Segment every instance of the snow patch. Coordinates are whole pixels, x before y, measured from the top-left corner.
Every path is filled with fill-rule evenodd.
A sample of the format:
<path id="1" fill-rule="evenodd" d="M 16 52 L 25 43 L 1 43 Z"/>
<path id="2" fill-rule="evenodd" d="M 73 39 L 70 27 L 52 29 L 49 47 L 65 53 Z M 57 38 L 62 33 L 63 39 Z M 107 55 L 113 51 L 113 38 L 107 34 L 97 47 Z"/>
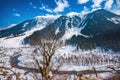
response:
<path id="1" fill-rule="evenodd" d="M 106 79 L 111 77 L 112 75 L 113 77 L 113 73 L 107 72 L 103 73 L 99 73 L 98 76 L 103 79 Z"/>
<path id="2" fill-rule="evenodd" d="M 59 31 L 59 27 L 58 27 L 55 32 L 55 36 L 56 35 L 61 31 Z"/>
<path id="3" fill-rule="evenodd" d="M 63 39 L 68 39 L 72 38 L 73 35 L 77 36 L 80 35 L 80 28 L 74 27 L 75 28 L 67 29 L 64 36 L 63 35 Z"/>
<path id="4" fill-rule="evenodd" d="M 23 43 L 23 39 L 26 37 L 25 35 L 24 36 L 12 37 L 12 38 L 2 38 L 0 39 L 0 47 L 6 47 L 7 48 L 25 47 L 25 45 L 22 44 Z M 27 45 L 26 45 L 27 46 Z"/>
<path id="5" fill-rule="evenodd" d="M 17 25 L 18 24 L 10 24 L 10 25 L 4 28 L 0 28 L 0 30 L 3 30 L 11 28 Z"/>
<path id="6" fill-rule="evenodd" d="M 50 15 L 48 14 L 44 16 L 36 16 L 35 19 L 46 18 L 54 18 L 55 19 L 60 17 L 62 15 Z"/>
<path id="7" fill-rule="evenodd" d="M 77 36 L 80 35 L 80 28 L 74 27 L 75 28 L 67 29 L 64 36 L 63 35 L 63 39 L 68 39 L 72 38 L 73 35 Z"/>
<path id="8" fill-rule="evenodd" d="M 81 32 L 84 28 L 86 24 L 81 27 L 80 28 L 76 27 L 68 28 L 65 33 L 63 37 L 63 39 L 67 39 L 65 40 L 72 38 L 72 36 L 76 35 L 75 36 L 77 37 L 79 35 L 87 38 L 90 37 L 81 33 Z"/>
<path id="9" fill-rule="evenodd" d="M 108 18 L 106 19 L 116 24 L 120 24 L 120 18 L 116 17 L 112 17 L 114 18 Z"/>
<path id="10" fill-rule="evenodd" d="M 26 22 L 23 26 L 24 29 L 28 24 L 28 22 Z"/>

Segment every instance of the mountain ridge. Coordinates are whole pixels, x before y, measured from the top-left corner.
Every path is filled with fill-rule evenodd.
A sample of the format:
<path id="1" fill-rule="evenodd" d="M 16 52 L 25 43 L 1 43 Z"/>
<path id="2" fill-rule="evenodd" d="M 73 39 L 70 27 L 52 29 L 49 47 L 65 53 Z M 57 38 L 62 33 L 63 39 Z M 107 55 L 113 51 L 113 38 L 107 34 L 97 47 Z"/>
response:
<path id="1" fill-rule="evenodd" d="M 42 37 L 47 39 L 48 34 L 49 36 L 49 37 L 53 38 L 53 36 L 56 36 L 56 38 L 61 38 L 65 40 L 67 46 L 68 45 L 74 45 L 78 47 L 78 48 L 85 49 L 93 49 L 97 47 L 102 47 L 104 49 L 109 50 L 107 49 L 112 49 L 116 51 L 120 50 L 120 16 L 112 13 L 103 9 L 101 9 L 87 14 L 81 17 L 80 15 L 63 15 L 56 18 L 50 17 L 50 20 L 48 19 L 48 21 L 44 21 L 48 18 L 45 18 L 41 19 L 40 17 L 34 18 L 36 19 L 36 21 L 40 18 L 40 21 L 38 20 L 38 23 L 36 22 L 31 23 L 33 26 L 29 29 L 23 32 L 19 33 L 19 29 L 17 33 L 20 34 L 28 31 L 34 29 L 32 28 L 36 28 L 36 30 L 32 31 L 32 33 L 27 36 L 26 35 L 23 39 L 24 44 L 28 44 L 32 43 L 30 41 L 34 40 L 35 37 Z M 42 26 L 42 28 L 37 30 L 36 26 L 33 25 L 37 24 L 39 28 L 41 26 Z M 0 33 L 0 38 L 5 37 L 4 35 L 2 37 L 1 34 L 1 30 Z M 49 35 L 51 31 L 52 33 L 53 34 Z M 6 34 L 3 32 L 2 32 L 2 34 Z M 21 27 L 24 28 L 24 25 Z M 42 23 L 44 25 L 41 25 Z M 12 33 L 9 35 L 10 36 Z M 49 16 L 47 17 L 49 18 Z M 14 34 L 13 36 L 15 36 Z"/>

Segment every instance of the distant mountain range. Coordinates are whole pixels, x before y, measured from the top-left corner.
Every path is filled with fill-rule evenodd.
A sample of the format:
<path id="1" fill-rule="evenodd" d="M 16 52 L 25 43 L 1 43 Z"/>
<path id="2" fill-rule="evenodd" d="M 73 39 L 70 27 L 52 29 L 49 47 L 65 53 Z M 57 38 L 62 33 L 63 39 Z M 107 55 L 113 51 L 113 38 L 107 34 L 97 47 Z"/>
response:
<path id="1" fill-rule="evenodd" d="M 65 40 L 66 45 L 73 45 L 84 50 L 91 49 L 93 49 L 97 47 L 100 47 L 106 50 L 112 49 L 112 50 L 116 51 L 120 51 L 120 16 L 112 13 L 103 9 L 101 9 L 81 16 L 80 14 L 71 15 L 67 15 L 47 17 L 37 17 L 33 19 L 25 21 L 11 28 L 2 30 L 0 32 L 0 37 L 1 39 L 6 38 L 22 36 L 24 36 L 24 38 L 22 38 L 22 44 L 31 44 L 32 46 L 32 41 L 35 40 L 36 37 L 41 37 L 47 39 L 51 38 L 52 39 L 53 39 L 55 35 L 55 38 L 61 38 L 64 40 Z"/>

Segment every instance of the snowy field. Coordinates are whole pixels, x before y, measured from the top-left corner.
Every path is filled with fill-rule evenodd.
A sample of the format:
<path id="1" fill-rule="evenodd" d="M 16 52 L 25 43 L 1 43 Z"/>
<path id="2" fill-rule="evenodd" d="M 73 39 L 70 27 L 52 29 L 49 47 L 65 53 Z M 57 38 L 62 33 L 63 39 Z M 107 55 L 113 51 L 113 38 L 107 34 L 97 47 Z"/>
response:
<path id="1" fill-rule="evenodd" d="M 74 73 L 67 75 L 59 75 L 61 76 L 56 75 L 56 79 L 55 80 L 58 78 L 59 79 L 63 77 L 64 76 L 68 78 L 68 80 L 76 80 L 73 78 L 76 78 L 77 80 L 76 73 L 73 72 L 79 72 L 89 70 L 93 71 L 93 67 L 95 67 L 96 71 L 97 71 L 101 73 L 98 73 L 98 77 L 102 79 L 104 78 L 108 78 L 113 76 L 116 74 L 114 74 L 115 72 L 111 69 L 108 67 L 112 67 L 116 69 L 116 70 L 120 70 L 120 64 L 118 63 L 120 59 L 120 56 L 117 54 L 109 54 L 108 52 L 96 51 L 97 50 L 87 51 L 75 50 L 75 48 L 71 46 L 67 47 L 68 46 L 64 46 L 56 51 L 55 55 L 53 57 L 51 64 L 54 64 L 54 68 L 56 68 L 57 65 L 61 64 L 59 71 L 64 71 L 68 72 L 71 71 Z M 0 78 L 1 80 L 5 80 L 11 76 L 12 76 L 12 80 L 19 80 L 15 77 L 19 77 L 20 79 L 21 80 L 36 80 L 40 79 L 40 75 L 39 73 L 35 73 L 24 69 L 19 69 L 21 68 L 20 67 L 30 68 L 36 69 L 36 64 L 34 62 L 33 58 L 40 60 L 42 59 L 42 57 L 39 53 L 39 51 L 34 52 L 34 48 L 26 47 L 22 47 L 20 48 L 1 48 L 0 51 L 0 74 L 3 74 L 4 72 L 4 75 L 1 75 Z M 13 58 L 18 55 L 21 55 L 16 59 L 20 62 L 16 63 L 19 67 L 14 67 L 14 65 L 12 63 L 11 58 Z M 83 74 L 84 76 L 95 77 L 95 74 L 89 73 L 91 74 L 85 73 L 87 74 Z M 99 71 L 104 71 L 102 72 Z M 34 79 L 37 78 L 39 79 Z M 53 75 L 52 73 L 51 75 Z M 38 77 L 35 77 L 36 76 Z"/>

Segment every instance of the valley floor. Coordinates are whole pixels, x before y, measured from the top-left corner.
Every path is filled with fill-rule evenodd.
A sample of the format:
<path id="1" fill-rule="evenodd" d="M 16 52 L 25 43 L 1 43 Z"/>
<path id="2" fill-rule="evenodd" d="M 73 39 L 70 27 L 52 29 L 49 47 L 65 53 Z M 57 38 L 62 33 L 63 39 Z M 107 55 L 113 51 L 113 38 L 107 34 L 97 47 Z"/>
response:
<path id="1" fill-rule="evenodd" d="M 76 76 L 78 72 L 79 73 L 82 74 L 85 78 L 85 76 L 91 78 L 96 78 L 96 74 L 97 72 L 97 77 L 101 79 L 95 79 L 98 80 L 108 80 L 111 78 L 115 78 L 115 77 L 119 78 L 114 80 L 119 80 L 120 78 L 120 67 L 119 60 L 120 56 L 116 55 L 116 54 L 98 53 L 94 52 L 94 53 L 90 51 L 74 52 L 67 54 L 60 50 L 61 51 L 64 53 L 59 52 L 54 56 L 53 60 L 54 66 L 52 74 L 49 75 L 55 75 L 56 80 L 65 80 L 62 78 L 65 78 L 67 80 L 78 80 L 78 76 Z M 33 54 L 33 50 L 35 49 L 27 48 L 1 48 L 0 51 L 0 79 L 3 80 L 7 80 L 8 78 L 12 78 L 9 80 L 42 80 L 40 76 L 40 73 L 33 60 L 32 59 L 33 56 L 39 59 L 41 59 L 41 57 L 36 54 L 37 53 Z M 56 67 L 58 63 L 61 64 L 62 64 L 59 69 L 59 72 L 57 73 L 55 73 L 54 68 L 56 68 Z M 90 80 L 94 80 L 92 79 L 87 79 Z M 115 79 L 110 79 L 113 80 Z M 85 80 L 84 78 L 83 80 Z M 59 54 L 60 53 L 62 54 Z M 95 54 L 97 55 L 94 55 Z"/>

